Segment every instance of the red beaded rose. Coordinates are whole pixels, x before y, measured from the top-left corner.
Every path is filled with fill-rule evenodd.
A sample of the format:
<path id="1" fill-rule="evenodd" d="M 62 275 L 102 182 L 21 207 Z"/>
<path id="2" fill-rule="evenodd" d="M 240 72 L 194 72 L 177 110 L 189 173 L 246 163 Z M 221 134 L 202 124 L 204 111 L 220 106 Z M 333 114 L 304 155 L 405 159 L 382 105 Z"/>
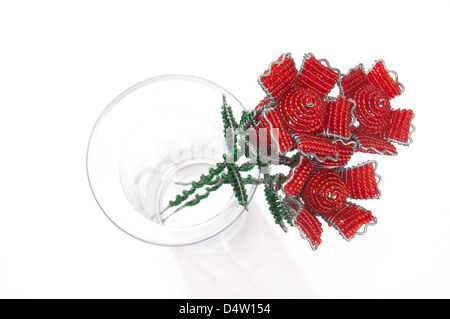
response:
<path id="1" fill-rule="evenodd" d="M 373 161 L 350 167 L 346 166 L 355 152 L 385 155 L 397 155 L 397 151 L 393 143 L 408 145 L 412 142 L 411 135 L 414 130 L 412 123 L 414 113 L 410 110 L 392 109 L 390 101 L 404 91 L 403 85 L 398 81 L 396 72 L 387 70 L 384 61 L 378 60 L 366 74 L 362 63 L 343 76 L 338 69 L 332 68 L 326 59 L 317 60 L 311 53 L 305 55 L 299 71 L 290 53 L 286 53 L 270 64 L 268 69 L 257 79 L 266 94 L 266 98 L 255 108 L 260 111 L 258 128 L 265 128 L 269 129 L 268 138 L 278 138 L 270 144 L 280 156 L 285 157 L 291 152 L 296 154 L 296 159 L 285 162 L 292 168 L 280 187 L 294 213 L 291 219 L 291 224 L 299 229 L 302 236 L 310 242 L 312 248 L 316 249 L 320 245 L 322 230 L 318 217 L 322 218 L 331 226 L 337 229 L 344 239 L 351 240 L 355 235 L 365 233 L 368 225 L 374 225 L 377 221 L 370 211 L 350 202 L 349 199 L 357 200 L 378 199 L 381 195 L 378 185 L 381 178 L 376 172 L 377 163 Z M 339 93 L 336 97 L 328 95 L 336 85 L 339 89 Z"/>

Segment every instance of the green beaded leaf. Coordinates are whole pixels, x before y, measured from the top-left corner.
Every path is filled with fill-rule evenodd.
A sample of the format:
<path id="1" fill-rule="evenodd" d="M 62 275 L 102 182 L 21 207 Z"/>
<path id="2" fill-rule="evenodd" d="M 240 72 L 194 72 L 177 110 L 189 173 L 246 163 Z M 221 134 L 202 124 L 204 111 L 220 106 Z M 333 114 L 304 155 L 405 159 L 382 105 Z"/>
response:
<path id="1" fill-rule="evenodd" d="M 273 216 L 276 224 L 281 224 L 282 222 L 283 216 L 282 218 L 281 212 L 279 208 L 280 207 L 276 193 L 273 190 L 271 186 L 272 182 L 273 176 L 267 175 L 266 174 L 264 178 L 265 182 L 264 186 L 264 192 L 266 200 L 269 206 L 269 210 Z"/>
<path id="2" fill-rule="evenodd" d="M 239 126 L 235 119 L 233 112 L 231 107 L 227 105 L 226 101 L 224 101 L 224 103 L 221 108 L 222 108 L 222 110 L 221 115 L 222 113 L 222 119 L 224 124 L 224 128 L 232 128 L 236 130 L 238 127 Z"/>
<path id="3" fill-rule="evenodd" d="M 227 164 L 228 173 L 226 177 L 230 183 L 233 189 L 233 191 L 240 205 L 244 206 L 245 209 L 247 209 L 248 199 L 247 193 L 246 191 L 244 182 L 239 172 L 237 165 L 233 163 L 228 163 L 230 164 Z"/>
<path id="4" fill-rule="evenodd" d="M 283 199 L 281 202 L 282 215 L 285 221 L 287 221 L 290 226 L 293 226 L 292 217 L 296 212 L 295 212 L 294 208 L 292 208 L 287 201 Z"/>
<path id="5" fill-rule="evenodd" d="M 239 127 L 242 131 L 246 131 L 251 128 L 255 127 L 260 121 L 260 117 L 262 113 L 262 112 L 261 108 L 260 110 L 252 110 L 248 111 L 244 110 L 242 113 L 241 119 L 240 120 Z"/>
<path id="6" fill-rule="evenodd" d="M 224 129 L 223 131 L 226 145 L 228 152 L 229 157 L 233 156 L 232 162 L 237 161 L 237 155 L 238 151 L 237 144 L 238 139 L 237 138 L 237 133 L 238 125 L 234 117 L 233 112 L 231 107 L 226 104 L 226 101 L 222 107 L 222 117 Z M 228 158 L 227 159 L 229 162 Z"/>
<path id="7" fill-rule="evenodd" d="M 288 203 L 281 198 L 273 188 L 273 181 L 276 175 L 272 175 L 266 174 L 264 177 L 264 187 L 265 185 L 264 191 L 266 200 L 269 206 L 269 210 L 275 219 L 275 223 L 279 225 L 284 231 L 288 231 L 285 226 L 283 220 L 286 220 L 292 227 L 292 215 L 294 212 L 290 207 Z"/>
<path id="8" fill-rule="evenodd" d="M 249 111 L 245 111 L 245 109 L 242 113 L 241 120 L 240 118 L 239 128 L 245 129 L 247 126 L 251 126 L 249 125 L 254 119 L 254 115 L 255 115 L 253 110 Z"/>

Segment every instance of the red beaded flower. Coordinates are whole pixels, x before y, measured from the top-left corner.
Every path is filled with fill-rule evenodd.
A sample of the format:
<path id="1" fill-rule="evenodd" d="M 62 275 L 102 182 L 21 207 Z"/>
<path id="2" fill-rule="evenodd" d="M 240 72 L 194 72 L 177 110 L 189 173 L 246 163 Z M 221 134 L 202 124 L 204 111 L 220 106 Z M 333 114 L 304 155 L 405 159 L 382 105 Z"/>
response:
<path id="1" fill-rule="evenodd" d="M 391 108 L 390 101 L 404 92 L 404 86 L 398 80 L 397 72 L 388 70 L 383 60 L 378 60 L 368 72 L 364 72 L 364 66 L 360 64 L 339 79 L 338 83 L 340 90 L 342 96 L 353 99 L 356 103 L 356 108 L 355 113 L 360 126 L 353 130 L 354 139 L 358 145 L 357 151 L 390 155 L 397 155 L 396 147 L 390 142 L 408 146 L 412 142 L 411 135 L 414 129 L 411 122 L 414 117 L 413 111 L 404 109 L 395 109 Z M 395 79 L 391 77 L 390 72 L 394 75 Z"/>
<path id="2" fill-rule="evenodd" d="M 290 166 L 290 172 L 274 190 L 280 189 L 285 195 L 279 206 L 281 211 L 285 210 L 287 202 L 292 212 L 289 222 L 300 230 L 301 236 L 309 241 L 312 248 L 316 249 L 321 242 L 322 227 L 318 217 L 338 230 L 345 240 L 351 240 L 358 234 L 364 234 L 368 226 L 376 224 L 376 219 L 371 212 L 349 201 L 356 200 L 378 199 L 381 195 L 378 185 L 381 178 L 376 172 L 377 165 L 376 161 L 370 161 L 351 167 L 346 166 L 354 153 L 359 152 L 387 155 L 396 155 L 397 151 L 393 143 L 408 145 L 412 142 L 411 135 L 414 130 L 411 122 L 415 114 L 411 110 L 393 109 L 390 104 L 390 100 L 404 92 L 403 84 L 399 83 L 395 72 L 387 70 L 384 61 L 380 60 L 366 73 L 361 64 L 343 76 L 337 68 L 332 68 L 326 59 L 317 60 L 311 53 L 305 55 L 301 66 L 298 70 L 291 55 L 288 52 L 270 64 L 268 69 L 257 80 L 267 95 L 256 108 L 259 115 L 257 130 L 266 129 L 271 150 L 285 160 L 280 163 Z M 339 89 L 339 94 L 335 97 L 328 95 L 336 85 Z M 280 223 L 279 215 L 276 220 Z M 291 152 L 294 156 L 288 157 Z"/>

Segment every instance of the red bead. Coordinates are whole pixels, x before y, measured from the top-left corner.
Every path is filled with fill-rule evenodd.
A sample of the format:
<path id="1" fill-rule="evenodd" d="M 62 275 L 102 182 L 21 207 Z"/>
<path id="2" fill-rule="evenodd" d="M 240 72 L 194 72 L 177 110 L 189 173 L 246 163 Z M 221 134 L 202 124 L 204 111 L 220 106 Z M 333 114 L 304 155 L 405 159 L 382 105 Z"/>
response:
<path id="1" fill-rule="evenodd" d="M 323 130 L 326 111 L 326 102 L 311 90 L 295 87 L 286 95 L 280 100 L 279 105 L 280 113 L 286 126 L 295 133 L 315 132 Z"/>
<path id="2" fill-rule="evenodd" d="M 272 109 L 266 116 L 270 122 L 274 131 L 274 136 L 278 143 L 280 148 L 280 152 L 284 153 L 291 150 L 296 146 L 286 126 L 280 117 L 280 113 L 278 109 Z"/>
<path id="3" fill-rule="evenodd" d="M 336 159 L 335 163 L 339 158 L 339 153 L 337 145 L 329 139 L 325 137 L 312 134 L 299 134 L 294 136 L 294 140 L 297 144 L 298 148 L 303 156 L 311 157 L 317 160 L 322 162 L 327 159 L 331 158 Z"/>
<path id="4" fill-rule="evenodd" d="M 352 138 L 357 142 L 356 147 L 356 151 L 366 153 L 368 153 L 393 156 L 397 155 L 397 151 L 394 145 L 388 141 L 380 137 L 375 136 L 362 131 L 359 129 L 354 129 L 351 131 L 355 132 Z"/>
<path id="5" fill-rule="evenodd" d="M 271 151 L 278 152 L 278 146 L 280 149 L 281 153 L 283 153 L 293 149 L 295 146 L 295 144 L 283 121 L 280 118 L 279 109 L 273 109 L 266 114 L 267 120 L 262 116 L 259 117 L 259 124 L 255 127 L 258 141 L 258 145 L 262 145 L 262 142 L 265 137 L 267 148 L 268 148 L 267 155 L 271 154 Z M 256 110 L 264 109 L 269 103 L 269 99 L 265 98 L 260 102 L 256 108 Z M 263 132 L 266 132 L 266 136 L 259 134 L 263 134 Z M 273 129 L 273 136 L 272 138 L 271 131 Z"/>
<path id="6" fill-rule="evenodd" d="M 338 158 L 337 162 L 330 159 L 327 159 L 321 163 L 321 165 L 328 166 L 342 166 L 347 164 L 350 160 L 354 152 L 353 144 L 347 144 L 347 145 L 340 141 L 333 142 L 333 143 L 337 150 Z"/>
<path id="7" fill-rule="evenodd" d="M 273 102 L 277 101 L 285 94 L 290 90 L 297 80 L 297 75 L 298 71 L 295 66 L 295 63 L 290 54 L 286 53 L 281 56 L 277 61 L 270 64 L 269 69 L 264 72 L 259 78 L 259 83 L 263 89 Z"/>
<path id="8" fill-rule="evenodd" d="M 388 124 L 386 129 L 382 132 L 381 136 L 393 142 L 401 144 L 406 144 L 410 143 L 410 136 L 412 124 L 411 122 L 414 116 L 413 110 L 400 109 L 396 109 L 391 111 Z"/>
<path id="9" fill-rule="evenodd" d="M 327 214 L 338 211 L 344 206 L 348 197 L 346 186 L 340 175 L 331 170 L 325 169 L 324 170 L 320 170 L 309 179 L 305 187 L 304 196 L 305 201 L 309 208 L 315 212 L 321 214 Z"/>
<path id="10" fill-rule="evenodd" d="M 377 177 L 375 173 L 376 166 L 376 162 L 370 162 L 347 168 L 338 168 L 337 171 L 340 174 L 346 185 L 348 193 L 350 198 L 357 199 L 369 199 L 378 198 L 380 194 L 378 187 Z"/>
<path id="11" fill-rule="evenodd" d="M 352 110 L 356 104 L 349 100 L 341 96 L 339 96 L 334 100 L 329 101 L 327 107 L 327 115 L 325 123 L 325 135 L 333 137 L 338 137 L 344 139 L 350 138 L 350 126 L 354 120 L 352 116 Z"/>
<path id="12" fill-rule="evenodd" d="M 304 205 L 303 207 L 294 220 L 294 224 L 298 226 L 301 230 L 306 238 L 308 238 L 313 246 L 317 247 L 318 245 L 322 243 L 321 236 L 322 232 L 323 232 L 320 221 L 316 218 L 314 214 Z"/>
<path id="13" fill-rule="evenodd" d="M 376 62 L 376 63 L 368 73 L 367 76 L 367 81 L 384 92 L 389 99 L 393 98 L 401 93 L 402 89 L 401 85 L 391 77 L 386 68 L 384 62 L 381 60 Z"/>
<path id="14" fill-rule="evenodd" d="M 356 103 L 355 113 L 358 121 L 363 130 L 369 133 L 378 134 L 382 132 L 386 128 L 389 121 L 390 111 L 391 107 L 388 97 L 380 90 L 372 86 L 366 85 L 357 90 L 354 95 L 353 98 Z"/>
<path id="15" fill-rule="evenodd" d="M 372 212 L 364 209 L 354 204 L 346 204 L 342 209 L 336 212 L 332 212 L 325 215 L 323 217 L 328 223 L 329 225 L 334 227 L 347 239 L 351 239 L 358 231 L 361 227 L 375 220 L 375 218 L 372 214 Z"/>
<path id="16" fill-rule="evenodd" d="M 299 81 L 298 86 L 309 89 L 313 91 L 322 98 L 330 92 L 337 82 L 338 77 L 339 73 L 326 66 L 316 59 L 312 54 L 306 55 L 304 60 L 302 69 L 300 70 Z"/>
<path id="17" fill-rule="evenodd" d="M 340 90 L 342 95 L 346 97 L 353 97 L 355 92 L 363 86 L 367 84 L 366 75 L 362 66 L 363 65 L 359 65 L 348 72 L 348 74 L 341 77 L 339 83 Z"/>
<path id="18" fill-rule="evenodd" d="M 284 188 L 285 193 L 288 195 L 298 196 L 302 190 L 313 168 L 312 160 L 301 156 L 301 161 L 298 166 L 292 169 L 287 177 L 287 183 Z"/>

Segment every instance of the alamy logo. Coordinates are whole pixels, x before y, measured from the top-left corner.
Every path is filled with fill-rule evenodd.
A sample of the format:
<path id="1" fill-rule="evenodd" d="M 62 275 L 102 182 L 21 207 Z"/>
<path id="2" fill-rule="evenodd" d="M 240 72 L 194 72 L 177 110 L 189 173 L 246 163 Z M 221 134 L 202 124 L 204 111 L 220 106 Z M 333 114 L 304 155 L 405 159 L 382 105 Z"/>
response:
<path id="1" fill-rule="evenodd" d="M 265 165 L 270 164 L 279 165 L 279 139 L 278 141 L 279 132 L 278 128 L 269 129 L 260 127 L 259 129 L 252 128 L 245 131 L 239 128 L 237 129 L 229 128 L 225 129 L 225 149 L 223 153 L 226 154 L 225 162 L 230 163 L 235 163 L 239 158 L 246 157 L 250 162 L 263 164 Z"/>

